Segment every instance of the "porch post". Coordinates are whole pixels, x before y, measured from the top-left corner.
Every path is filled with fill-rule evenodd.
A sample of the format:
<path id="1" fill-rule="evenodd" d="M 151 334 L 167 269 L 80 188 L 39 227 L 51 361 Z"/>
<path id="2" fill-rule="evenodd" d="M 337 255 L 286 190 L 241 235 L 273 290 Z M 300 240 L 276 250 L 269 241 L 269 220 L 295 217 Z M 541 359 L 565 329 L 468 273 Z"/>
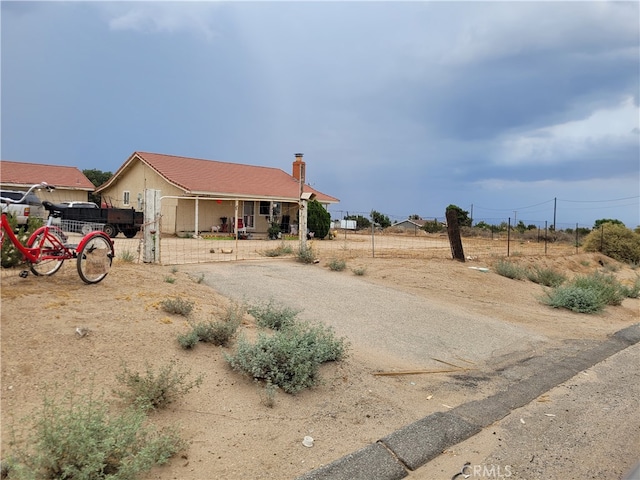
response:
<path id="1" fill-rule="evenodd" d="M 197 196 L 195 199 L 195 227 L 194 238 L 197 238 L 199 233 L 199 222 L 198 224 L 199 218 L 199 199 Z"/>
<path id="2" fill-rule="evenodd" d="M 238 222 L 239 201 L 236 198 L 235 203 L 235 210 L 233 222 L 233 230 L 235 234 L 235 245 L 236 259 L 237 261 L 238 255 Z"/>

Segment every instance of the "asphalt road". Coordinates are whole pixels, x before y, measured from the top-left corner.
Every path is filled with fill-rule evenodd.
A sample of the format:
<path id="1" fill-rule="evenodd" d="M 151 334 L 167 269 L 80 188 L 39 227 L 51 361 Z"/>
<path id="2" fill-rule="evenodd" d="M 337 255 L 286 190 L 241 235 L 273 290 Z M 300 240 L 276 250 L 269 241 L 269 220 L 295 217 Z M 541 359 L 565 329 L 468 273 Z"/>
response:
<path id="1" fill-rule="evenodd" d="M 509 478 L 523 480 L 618 480 L 628 475 L 640 459 L 640 344 L 634 344 L 574 376 L 521 408 L 516 409 L 503 419 L 485 428 L 480 433 L 461 443 L 452 447 L 444 454 L 412 473 L 409 478 L 429 480 L 448 479 L 462 470 L 472 478 Z M 633 480 L 640 480 L 640 471 L 636 471 Z"/>

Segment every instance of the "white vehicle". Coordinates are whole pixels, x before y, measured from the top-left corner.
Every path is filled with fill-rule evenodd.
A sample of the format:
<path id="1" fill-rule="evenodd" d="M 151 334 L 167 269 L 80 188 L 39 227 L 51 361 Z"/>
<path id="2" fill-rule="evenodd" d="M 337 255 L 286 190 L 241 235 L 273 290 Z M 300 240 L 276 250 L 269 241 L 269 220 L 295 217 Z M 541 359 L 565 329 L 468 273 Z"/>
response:
<path id="1" fill-rule="evenodd" d="M 30 193 L 23 199 L 25 195 L 25 191 L 4 190 L 0 190 L 0 200 L 2 211 L 13 215 L 17 220 L 18 226 L 26 226 L 29 218 L 33 217 L 45 220 L 47 216 L 41 201 L 35 194 Z M 2 199 L 9 199 L 9 202 Z"/>
<path id="2" fill-rule="evenodd" d="M 100 207 L 96 204 L 92 202 L 74 201 L 64 201 L 59 204 L 70 208 L 94 208 L 96 209 Z"/>

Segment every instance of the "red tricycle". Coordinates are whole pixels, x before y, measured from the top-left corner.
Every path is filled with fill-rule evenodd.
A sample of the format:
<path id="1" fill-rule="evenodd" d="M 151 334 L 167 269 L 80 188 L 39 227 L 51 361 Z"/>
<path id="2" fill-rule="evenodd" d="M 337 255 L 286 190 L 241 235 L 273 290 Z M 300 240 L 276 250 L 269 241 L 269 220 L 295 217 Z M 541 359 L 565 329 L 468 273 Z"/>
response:
<path id="1" fill-rule="evenodd" d="M 51 191 L 55 188 L 43 182 L 31 187 L 25 194 L 23 199 L 16 201 L 2 197 L 3 206 L 0 233 L 0 245 L 4 240 L 5 234 L 21 254 L 35 275 L 48 276 L 55 274 L 61 267 L 64 261 L 73 258 L 77 259 L 77 270 L 80 277 L 85 283 L 94 284 L 104 279 L 111 269 L 113 259 L 115 255 L 113 243 L 110 237 L 102 231 L 91 231 L 85 234 L 77 244 L 71 244 L 67 243 L 68 238 L 61 228 L 54 224 L 54 219 L 59 218 L 60 212 L 53 203 L 44 201 L 43 205 L 49 214 L 46 224 L 33 232 L 24 246 L 13 231 L 7 217 L 6 206 L 10 203 L 18 203 L 22 201 L 32 192 L 37 189 L 46 189 Z M 23 271 L 20 276 L 26 276 L 29 272 Z"/>

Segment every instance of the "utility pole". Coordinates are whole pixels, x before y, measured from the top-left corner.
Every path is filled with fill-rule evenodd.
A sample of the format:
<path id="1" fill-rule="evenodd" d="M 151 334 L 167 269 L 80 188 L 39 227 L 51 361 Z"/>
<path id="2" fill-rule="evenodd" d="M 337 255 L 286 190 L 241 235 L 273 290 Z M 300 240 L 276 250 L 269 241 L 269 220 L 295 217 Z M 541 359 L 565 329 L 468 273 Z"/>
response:
<path id="1" fill-rule="evenodd" d="M 553 231 L 557 230 L 556 229 L 556 219 L 557 201 L 557 197 L 554 197 L 554 204 L 553 223 Z"/>

